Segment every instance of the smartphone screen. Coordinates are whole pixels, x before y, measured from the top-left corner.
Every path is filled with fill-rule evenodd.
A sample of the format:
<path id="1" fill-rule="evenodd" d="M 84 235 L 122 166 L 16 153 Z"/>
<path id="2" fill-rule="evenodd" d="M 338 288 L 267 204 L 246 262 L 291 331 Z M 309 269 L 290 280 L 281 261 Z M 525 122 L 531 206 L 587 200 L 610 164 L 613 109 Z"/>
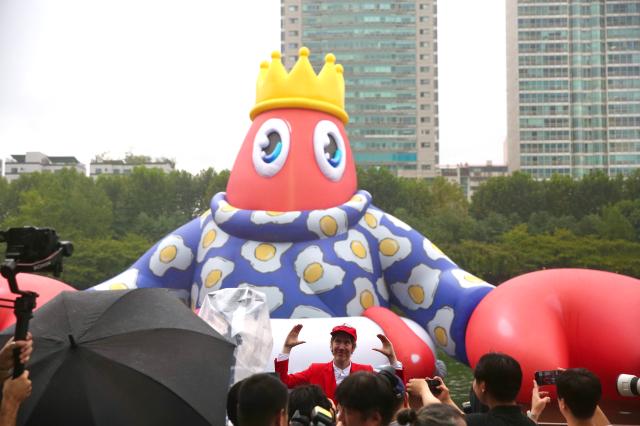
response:
<path id="1" fill-rule="evenodd" d="M 535 372 L 535 378 L 536 382 L 539 386 L 546 385 L 555 385 L 558 376 L 560 372 L 559 370 L 548 370 L 546 371 L 539 371 Z"/>

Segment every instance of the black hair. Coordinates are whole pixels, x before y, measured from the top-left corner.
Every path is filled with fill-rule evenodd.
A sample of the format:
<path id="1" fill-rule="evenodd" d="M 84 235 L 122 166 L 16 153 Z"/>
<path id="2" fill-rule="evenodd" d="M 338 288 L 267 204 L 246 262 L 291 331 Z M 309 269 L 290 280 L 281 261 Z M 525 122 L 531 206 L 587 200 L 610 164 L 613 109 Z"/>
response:
<path id="1" fill-rule="evenodd" d="M 393 409 L 395 413 L 403 405 L 406 393 L 406 388 L 401 378 L 397 376 L 394 368 L 390 366 L 386 366 L 381 369 L 378 373 L 379 376 L 385 380 L 390 387 L 394 398 L 394 402 Z"/>
<path id="2" fill-rule="evenodd" d="M 269 425 L 282 409 L 286 411 L 287 403 L 287 388 L 281 381 L 272 374 L 266 373 L 259 373 L 245 379 L 240 387 L 238 398 L 238 419 L 241 426 L 264 426 Z"/>
<path id="3" fill-rule="evenodd" d="M 336 401 L 343 406 L 358 411 L 361 415 L 363 420 L 372 417 L 376 412 L 380 414 L 383 424 L 388 424 L 392 419 L 394 412 L 394 396 L 390 386 L 386 380 L 373 373 L 360 371 L 350 375 L 342 381 L 336 390 Z"/>
<path id="4" fill-rule="evenodd" d="M 431 404 L 422 408 L 417 412 L 411 409 L 407 409 L 399 412 L 397 417 L 398 423 L 402 425 L 419 426 L 457 426 L 464 417 L 461 413 L 451 406 L 447 404 L 438 403 L 436 404 Z"/>
<path id="5" fill-rule="evenodd" d="M 515 359 L 508 355 L 500 353 L 487 353 L 481 357 L 474 370 L 474 377 L 477 382 L 485 382 L 486 391 L 498 402 L 510 402 L 514 401 L 520 389 L 522 380 L 522 371 L 520 365 Z"/>
<path id="6" fill-rule="evenodd" d="M 573 415 L 578 419 L 584 420 L 589 419 L 593 416 L 602 393 L 600 381 L 596 375 L 585 368 L 567 369 L 559 374 L 556 382 L 558 399 L 563 399 Z"/>
<path id="7" fill-rule="evenodd" d="M 291 419 L 297 410 L 302 415 L 309 418 L 314 407 L 319 406 L 328 410 L 331 411 L 332 406 L 325 393 L 318 385 L 304 385 L 295 387 L 289 394 L 288 411 L 288 418 Z"/>
<path id="8" fill-rule="evenodd" d="M 239 390 L 244 380 L 240 380 L 233 385 L 229 390 L 227 396 L 227 406 L 226 404 L 227 417 L 231 422 L 234 426 L 238 426 L 238 400 Z"/>

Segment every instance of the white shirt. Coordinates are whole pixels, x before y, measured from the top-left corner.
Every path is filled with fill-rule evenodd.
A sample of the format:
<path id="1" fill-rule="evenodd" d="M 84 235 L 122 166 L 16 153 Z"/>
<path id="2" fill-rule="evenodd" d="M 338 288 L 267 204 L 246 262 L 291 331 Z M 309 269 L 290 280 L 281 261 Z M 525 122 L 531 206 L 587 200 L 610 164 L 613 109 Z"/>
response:
<path id="1" fill-rule="evenodd" d="M 335 375 L 336 385 L 339 385 L 345 378 L 349 376 L 351 367 L 351 362 L 346 368 L 342 369 L 341 369 L 334 364 L 336 363 L 333 363 L 334 375 Z"/>

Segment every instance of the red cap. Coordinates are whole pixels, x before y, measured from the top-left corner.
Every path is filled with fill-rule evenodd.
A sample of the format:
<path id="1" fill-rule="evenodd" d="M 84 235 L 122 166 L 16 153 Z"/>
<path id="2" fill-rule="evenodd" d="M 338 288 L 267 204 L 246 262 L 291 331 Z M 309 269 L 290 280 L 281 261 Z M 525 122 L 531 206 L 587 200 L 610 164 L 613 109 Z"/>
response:
<path id="1" fill-rule="evenodd" d="M 355 343 L 356 340 L 357 342 L 357 336 L 356 329 L 346 324 L 342 324 L 342 325 L 335 326 L 332 330 L 330 334 L 333 336 L 335 333 L 342 332 L 346 333 L 353 337 Z"/>

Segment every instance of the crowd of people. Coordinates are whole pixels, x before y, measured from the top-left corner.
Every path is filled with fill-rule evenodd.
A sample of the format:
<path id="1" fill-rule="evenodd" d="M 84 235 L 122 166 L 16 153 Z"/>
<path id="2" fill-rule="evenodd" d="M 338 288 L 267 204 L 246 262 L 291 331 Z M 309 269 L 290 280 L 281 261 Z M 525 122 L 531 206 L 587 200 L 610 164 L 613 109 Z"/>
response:
<path id="1" fill-rule="evenodd" d="M 313 364 L 302 372 L 288 374 L 288 361 L 292 347 L 305 343 L 298 338 L 302 326 L 298 325 L 292 329 L 286 339 L 281 353 L 275 360 L 275 373 L 256 374 L 235 384 L 229 391 L 227 403 L 228 421 L 235 426 L 333 425 L 346 426 L 382 426 L 391 425 L 426 426 L 535 425 L 550 401 L 548 393 L 540 390 L 534 380 L 530 410 L 525 413 L 516 400 L 522 381 L 522 371 L 518 362 L 507 354 L 489 353 L 481 357 L 474 370 L 471 395 L 475 401 L 471 408 L 464 411 L 452 400 L 449 390 L 441 377 L 412 379 L 405 383 L 402 365 L 396 358 L 392 343 L 379 334 L 383 347 L 377 350 L 388 357 L 390 365 L 375 372 L 371 366 L 351 362 L 351 356 L 357 345 L 356 329 L 347 325 L 336 326 L 331 332 L 330 349 L 334 359 L 325 364 Z M 567 369 L 560 372 L 556 383 L 559 409 L 569 426 L 593 425 L 606 426 L 610 423 L 598 405 L 601 395 L 601 386 L 597 376 L 585 369 Z"/>

